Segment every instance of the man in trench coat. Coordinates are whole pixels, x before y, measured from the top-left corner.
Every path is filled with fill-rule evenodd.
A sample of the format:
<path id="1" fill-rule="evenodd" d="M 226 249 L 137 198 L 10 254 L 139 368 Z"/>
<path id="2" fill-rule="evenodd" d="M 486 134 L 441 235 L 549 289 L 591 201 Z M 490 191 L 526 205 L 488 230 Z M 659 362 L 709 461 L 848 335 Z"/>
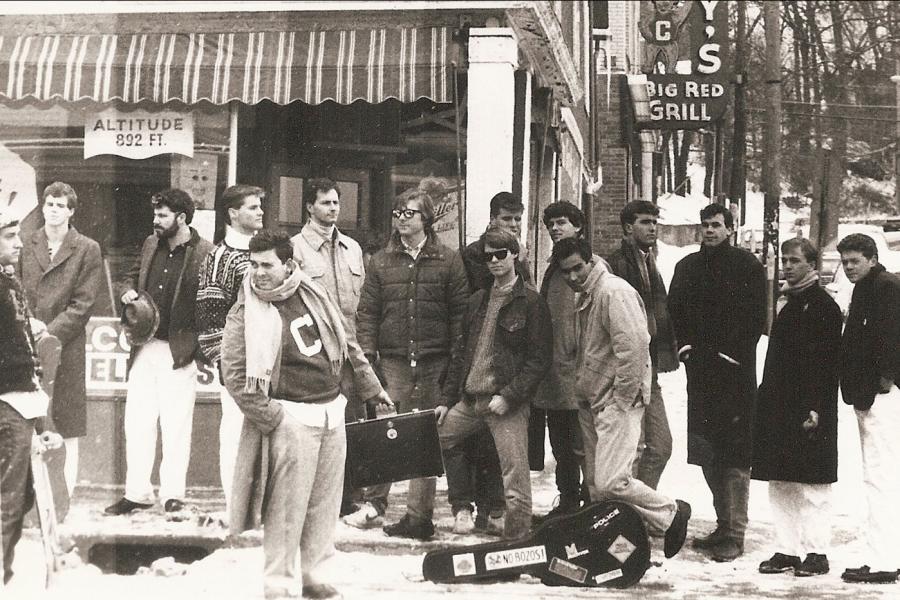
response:
<path id="1" fill-rule="evenodd" d="M 675 330 L 680 359 L 686 366 L 688 401 L 688 463 L 700 465 L 713 497 L 718 524 L 710 536 L 694 540 L 694 546 L 709 551 L 715 561 L 731 561 L 742 554 L 747 515 L 756 389 L 756 345 L 766 326 L 765 271 L 752 254 L 728 243 L 733 231 L 733 216 L 723 205 L 711 204 L 700 211 L 703 239 L 700 251 L 687 256 L 676 265 L 668 297 L 668 308 Z"/>
<path id="2" fill-rule="evenodd" d="M 806 238 L 791 238 L 781 245 L 782 273 L 786 281 L 776 306 L 777 314 L 770 334 L 763 379 L 759 389 L 754 438 L 752 478 L 769 482 L 768 489 L 776 533 L 777 552 L 759 566 L 760 573 L 778 573 L 792 570 L 796 576 L 822 575 L 829 571 L 827 552 L 831 537 L 830 520 L 831 484 L 837 480 L 837 395 L 839 364 L 842 318 L 839 306 L 819 284 L 819 276 L 815 269 L 818 251 Z"/>
<path id="3" fill-rule="evenodd" d="M 43 227 L 34 232 L 23 246 L 20 261 L 20 276 L 29 304 L 36 318 L 46 323 L 49 333 L 59 338 L 63 346 L 55 384 L 52 408 L 54 423 L 65 441 L 66 457 L 64 469 L 67 488 L 71 496 L 76 484 L 78 461 L 78 439 L 86 435 L 85 327 L 91 315 L 98 290 L 103 289 L 101 250 L 97 242 L 78 232 L 70 223 L 77 207 L 77 194 L 71 186 L 62 182 L 54 182 L 45 188 L 42 198 Z"/>

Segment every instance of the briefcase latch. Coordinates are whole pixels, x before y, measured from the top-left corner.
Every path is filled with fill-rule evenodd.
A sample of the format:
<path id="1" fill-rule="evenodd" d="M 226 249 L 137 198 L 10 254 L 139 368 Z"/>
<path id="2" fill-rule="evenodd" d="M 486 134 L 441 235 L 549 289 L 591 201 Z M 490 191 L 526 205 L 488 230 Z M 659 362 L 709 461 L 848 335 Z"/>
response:
<path id="1" fill-rule="evenodd" d="M 391 440 L 397 439 L 397 432 L 392 421 L 389 421 L 386 423 L 388 428 L 386 432 L 386 437 Z"/>

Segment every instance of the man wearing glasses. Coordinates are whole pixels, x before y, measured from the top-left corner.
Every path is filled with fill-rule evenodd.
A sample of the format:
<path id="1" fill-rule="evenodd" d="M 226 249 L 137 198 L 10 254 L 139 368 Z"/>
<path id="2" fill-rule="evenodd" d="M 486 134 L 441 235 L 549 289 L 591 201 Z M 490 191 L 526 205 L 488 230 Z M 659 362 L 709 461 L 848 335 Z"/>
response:
<path id="1" fill-rule="evenodd" d="M 499 455 L 507 507 L 503 531 L 503 538 L 518 539 L 530 531 L 532 506 L 528 453 L 528 428 L 531 397 L 552 363 L 553 337 L 549 310 L 541 295 L 526 285 L 514 267 L 520 251 L 518 240 L 507 230 L 494 226 L 483 233 L 481 262 L 486 265 L 494 280 L 491 288 L 477 290 L 470 299 L 458 351 L 454 353 L 443 391 L 442 404 L 437 408 L 439 428 L 449 487 L 461 484 L 453 480 L 460 475 L 466 476 L 466 471 L 452 468 L 452 461 L 464 459 L 462 454 L 454 451 L 470 436 L 487 428 L 491 433 Z"/>
<path id="2" fill-rule="evenodd" d="M 452 349 L 460 336 L 469 292 L 465 271 L 459 253 L 439 243 L 433 230 L 434 206 L 427 194 L 417 192 L 405 198 L 397 198 L 392 212 L 395 230 L 387 246 L 372 257 L 367 270 L 358 308 L 357 333 L 359 343 L 371 363 L 377 358 L 384 376 L 387 391 L 401 412 L 436 409 L 440 400 L 440 383 L 444 378 Z M 435 489 L 435 478 L 410 480 L 406 515 L 397 523 L 384 527 L 385 534 L 427 540 L 435 533 L 432 518 Z M 386 505 L 374 505 L 378 517 L 383 518 Z"/>

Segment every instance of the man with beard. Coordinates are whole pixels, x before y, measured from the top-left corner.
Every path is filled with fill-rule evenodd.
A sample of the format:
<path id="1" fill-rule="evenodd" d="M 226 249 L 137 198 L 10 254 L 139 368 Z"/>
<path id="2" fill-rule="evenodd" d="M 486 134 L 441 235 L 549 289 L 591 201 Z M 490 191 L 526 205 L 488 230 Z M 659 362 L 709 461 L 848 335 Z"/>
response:
<path id="1" fill-rule="evenodd" d="M 71 185 L 55 181 L 44 190 L 42 208 L 44 226 L 31 234 L 29 242 L 23 248 L 20 264 L 21 280 L 34 316 L 47 324 L 48 332 L 58 338 L 63 346 L 54 388 L 53 411 L 54 425 L 65 440 L 66 453 L 64 474 L 69 496 L 73 493 L 77 480 L 79 439 L 87 434 L 86 416 L 85 355 L 86 334 L 85 327 L 89 319 L 98 293 L 102 288 L 102 260 L 100 247 L 97 242 L 78 232 L 70 223 L 77 207 L 77 195 Z"/>
<path id="2" fill-rule="evenodd" d="M 842 575 L 843 581 L 869 583 L 891 583 L 897 581 L 900 556 L 900 479 L 897 466 L 900 459 L 900 387 L 900 278 L 886 270 L 878 261 L 877 246 L 872 238 L 863 234 L 850 234 L 837 245 L 846 277 L 855 285 L 841 344 L 840 384 L 843 401 L 854 406 L 859 428 L 867 509 L 865 566 L 846 569 Z"/>
<path id="3" fill-rule="evenodd" d="M 768 481 L 768 490 L 779 551 L 758 566 L 761 573 L 778 573 L 792 570 L 796 576 L 820 575 L 829 572 L 827 550 L 831 540 L 830 508 L 832 483 L 837 480 L 837 394 L 839 370 L 839 354 L 833 350 L 840 345 L 842 318 L 839 306 L 819 284 L 819 276 L 815 269 L 818 251 L 806 238 L 791 238 L 781 245 L 782 272 L 786 282 L 777 303 L 777 314 L 770 333 L 763 379 L 758 391 L 758 403 L 754 427 L 752 479 Z"/>
<path id="4" fill-rule="evenodd" d="M 194 361 L 202 359 L 196 326 L 195 311 L 200 265 L 215 247 L 190 226 L 195 208 L 191 196 L 179 189 L 170 189 L 152 196 L 154 234 L 145 239 L 140 256 L 125 281 L 121 302 L 126 305 L 138 299 L 140 292 L 146 291 L 152 298 L 159 312 L 159 325 L 153 337 L 145 344 L 131 349 L 124 423 L 126 442 L 126 480 L 124 497 L 104 510 L 108 515 L 119 515 L 151 507 L 154 501 L 151 473 L 155 457 L 158 423 L 162 436 L 162 454 L 159 496 L 167 513 L 182 510 L 184 506 L 185 483 L 190 451 L 197 368 Z"/>
<path id="5" fill-rule="evenodd" d="M 686 366 L 688 401 L 688 463 L 701 466 L 712 495 L 717 518 L 717 528 L 708 536 L 696 539 L 693 545 L 710 553 L 713 560 L 724 562 L 731 561 L 743 554 L 747 517 L 756 389 L 756 348 L 767 322 L 764 268 L 750 252 L 731 246 L 729 239 L 733 232 L 733 215 L 723 205 L 711 204 L 699 211 L 703 238 L 701 250 L 684 258 L 676 265 L 668 297 L 668 306 L 679 347 L 679 357 Z"/>
<path id="6" fill-rule="evenodd" d="M 263 226 L 263 215 L 262 200 L 266 194 L 260 187 L 238 184 L 226 189 L 222 197 L 226 227 L 225 237 L 205 259 L 201 266 L 197 297 L 197 307 L 198 341 L 207 361 L 215 367 L 220 377 L 221 341 L 228 312 L 235 302 L 249 264 L 249 241 Z M 232 478 L 243 417 L 234 400 L 223 386 L 220 396 L 221 416 L 219 431 L 219 454 L 220 478 L 225 498 L 227 515 L 231 499 Z"/>

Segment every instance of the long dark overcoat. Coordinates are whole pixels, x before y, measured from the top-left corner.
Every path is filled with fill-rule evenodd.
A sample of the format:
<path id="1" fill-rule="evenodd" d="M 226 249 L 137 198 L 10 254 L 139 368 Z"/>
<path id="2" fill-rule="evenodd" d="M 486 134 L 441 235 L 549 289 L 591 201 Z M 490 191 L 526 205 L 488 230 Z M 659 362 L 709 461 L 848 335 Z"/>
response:
<path id="1" fill-rule="evenodd" d="M 31 310 L 36 318 L 46 323 L 49 332 L 59 338 L 62 344 L 62 353 L 54 387 L 53 410 L 54 422 L 59 433 L 66 438 L 86 436 L 85 343 L 85 327 L 90 317 L 98 293 L 105 289 L 102 277 L 102 255 L 98 243 L 70 227 L 51 262 L 49 255 L 47 236 L 42 228 L 34 232 L 23 246 L 20 261 L 21 278 Z"/>
<path id="2" fill-rule="evenodd" d="M 816 284 L 794 296 L 789 295 L 787 303 L 776 317 L 771 330 L 763 378 L 759 389 L 755 426 L 752 478 L 760 480 L 773 480 L 815 484 L 834 483 L 837 479 L 837 396 L 842 318 L 840 309 L 827 292 Z M 809 416 L 810 411 L 816 411 L 820 425 L 811 433 L 803 430 L 802 424 Z"/>
<path id="3" fill-rule="evenodd" d="M 668 306 L 679 348 L 691 346 L 689 358 L 685 361 L 688 397 L 688 463 L 707 466 L 717 460 L 724 467 L 749 468 L 751 464 L 753 423 L 756 392 L 756 345 L 766 326 L 766 289 L 764 268 L 750 252 L 730 246 L 727 241 L 715 247 L 702 246 L 700 251 L 687 256 L 677 263 L 669 292 Z M 735 365 L 721 354 L 740 364 Z"/>

